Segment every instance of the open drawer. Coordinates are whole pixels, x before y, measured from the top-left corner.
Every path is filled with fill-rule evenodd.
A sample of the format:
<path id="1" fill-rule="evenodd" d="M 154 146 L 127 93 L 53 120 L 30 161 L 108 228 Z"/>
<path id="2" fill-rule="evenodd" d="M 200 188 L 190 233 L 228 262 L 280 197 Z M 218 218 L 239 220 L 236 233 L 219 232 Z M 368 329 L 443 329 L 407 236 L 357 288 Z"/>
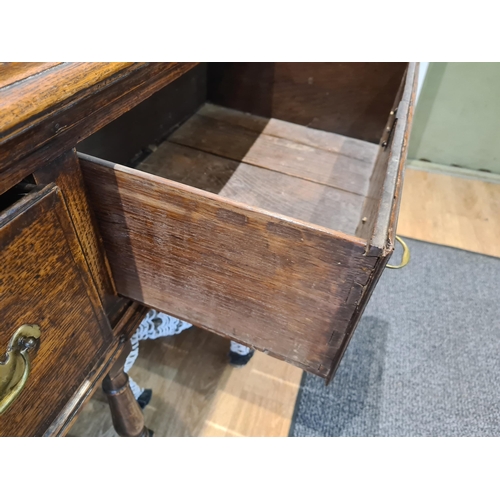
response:
<path id="1" fill-rule="evenodd" d="M 335 133 L 335 122 L 313 128 L 289 121 L 250 114 L 227 106 L 232 100 L 222 101 L 223 107 L 208 103 L 179 127 L 137 170 L 81 154 L 79 156 L 92 207 L 95 211 L 118 293 L 284 360 L 325 378 L 332 377 L 366 304 L 393 251 L 399 201 L 416 84 L 416 64 L 409 64 L 391 98 L 392 105 L 386 110 L 387 122 L 377 144 Z M 236 95 L 245 85 L 245 77 L 232 75 Z M 217 83 L 227 93 L 232 86 L 219 73 Z M 289 82 L 296 94 L 302 94 L 298 83 Z M 264 91 L 256 84 L 252 89 L 253 94 Z M 322 92 L 314 99 L 331 99 Z"/>

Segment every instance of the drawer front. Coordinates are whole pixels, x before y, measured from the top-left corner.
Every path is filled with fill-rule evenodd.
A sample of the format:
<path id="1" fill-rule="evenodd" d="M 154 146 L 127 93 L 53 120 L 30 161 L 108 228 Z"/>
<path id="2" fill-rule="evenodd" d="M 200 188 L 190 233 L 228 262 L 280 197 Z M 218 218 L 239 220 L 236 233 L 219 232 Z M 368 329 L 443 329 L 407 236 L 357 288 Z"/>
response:
<path id="1" fill-rule="evenodd" d="M 377 258 L 365 256 L 366 242 L 357 238 L 264 211 L 142 172 L 81 155 L 81 164 L 92 206 L 96 214 L 118 292 L 123 295 L 270 354 L 324 377 L 330 373 L 342 350 L 347 331 L 363 291 L 373 271 Z"/>
<path id="2" fill-rule="evenodd" d="M 27 195 L 20 203 L 0 215 L 0 260 L 3 264 L 0 279 L 0 356 L 4 355 L 12 335 L 23 324 L 37 324 L 41 331 L 38 350 L 30 354 L 31 370 L 24 388 L 9 408 L 0 415 L 0 436 L 38 436 L 43 434 L 58 415 L 113 342 L 112 333 L 90 279 L 89 273 L 60 191 L 54 184 Z"/>

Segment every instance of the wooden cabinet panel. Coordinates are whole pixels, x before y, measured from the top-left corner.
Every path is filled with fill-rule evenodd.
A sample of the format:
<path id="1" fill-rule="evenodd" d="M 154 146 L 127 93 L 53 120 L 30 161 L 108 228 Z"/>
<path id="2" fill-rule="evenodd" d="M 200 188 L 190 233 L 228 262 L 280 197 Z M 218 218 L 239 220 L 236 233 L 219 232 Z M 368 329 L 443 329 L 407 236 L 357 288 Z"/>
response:
<path id="1" fill-rule="evenodd" d="M 53 160 L 93 133 L 112 121 L 196 65 L 197 63 L 173 63 L 64 63 L 41 72 L 38 76 L 6 85 L 0 76 L 0 155 L 0 193 L 4 192 L 29 174 L 33 169 Z"/>
<path id="2" fill-rule="evenodd" d="M 4 354 L 11 336 L 22 324 L 38 324 L 41 330 L 39 350 L 32 356 L 31 372 L 24 390 L 7 411 L 0 416 L 0 436 L 38 436 L 43 434 L 93 370 L 100 365 L 110 349 L 117 345 L 92 282 L 86 262 L 77 239 L 59 188 L 51 184 L 43 188 L 37 188 L 12 207 L 0 214 L 0 260 L 2 267 L 0 278 L 0 355 Z"/>
<path id="3" fill-rule="evenodd" d="M 222 63 L 209 63 L 208 101 L 264 117 L 271 117 L 371 142 L 378 143 L 396 91 L 409 63 L 365 62 L 352 63 L 346 62 L 311 62 L 301 63 L 297 62 L 259 63 L 226 62 Z"/>
<path id="4" fill-rule="evenodd" d="M 77 236 L 103 307 L 110 321 L 112 327 L 114 327 L 119 317 L 130 301 L 118 296 L 111 277 L 111 273 L 93 215 L 87 199 L 82 175 L 75 149 L 60 156 L 54 161 L 35 171 L 33 175 L 38 184 L 47 184 L 54 182 L 60 188 Z"/>

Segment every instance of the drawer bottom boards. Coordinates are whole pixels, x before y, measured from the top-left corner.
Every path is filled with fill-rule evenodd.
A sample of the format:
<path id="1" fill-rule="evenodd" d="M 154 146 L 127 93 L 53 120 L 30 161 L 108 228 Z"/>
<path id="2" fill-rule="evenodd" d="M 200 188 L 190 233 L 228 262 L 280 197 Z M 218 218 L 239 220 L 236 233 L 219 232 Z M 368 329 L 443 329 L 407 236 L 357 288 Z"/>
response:
<path id="1" fill-rule="evenodd" d="M 275 119 L 268 119 L 206 103 L 200 110 L 177 130 L 138 166 L 140 170 L 256 207 L 355 236 L 365 201 L 368 195 L 369 184 L 378 150 L 375 144 Z"/>

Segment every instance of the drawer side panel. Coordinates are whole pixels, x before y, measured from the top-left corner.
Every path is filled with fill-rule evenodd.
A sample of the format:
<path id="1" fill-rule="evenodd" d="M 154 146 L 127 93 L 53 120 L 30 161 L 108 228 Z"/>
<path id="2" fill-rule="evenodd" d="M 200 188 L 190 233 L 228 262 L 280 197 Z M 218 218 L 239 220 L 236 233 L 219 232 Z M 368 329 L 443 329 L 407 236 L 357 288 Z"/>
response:
<path id="1" fill-rule="evenodd" d="M 345 332 L 359 301 L 359 289 L 365 286 L 373 269 L 375 257 L 364 257 L 366 241 L 264 211 L 139 171 L 80 155 L 80 162 L 92 205 L 95 211 L 118 293 L 270 354 L 322 376 L 327 375 L 344 339 Z"/>

